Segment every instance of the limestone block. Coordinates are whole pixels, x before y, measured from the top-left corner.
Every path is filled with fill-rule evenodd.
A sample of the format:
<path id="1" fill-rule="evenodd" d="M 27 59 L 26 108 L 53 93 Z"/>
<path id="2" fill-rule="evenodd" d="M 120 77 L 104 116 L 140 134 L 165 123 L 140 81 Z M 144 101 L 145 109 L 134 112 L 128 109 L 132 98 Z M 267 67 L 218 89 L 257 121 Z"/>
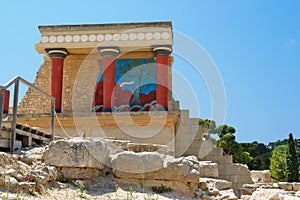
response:
<path id="1" fill-rule="evenodd" d="M 207 187 L 216 188 L 219 190 L 224 190 L 231 189 L 232 187 L 232 183 L 225 180 L 209 178 L 200 178 L 199 181 L 201 183 L 203 182 L 207 184 Z"/>
<path id="2" fill-rule="evenodd" d="M 60 171 L 63 177 L 65 177 L 69 179 L 91 179 L 102 175 L 102 171 L 96 168 L 73 168 L 65 167 L 60 170 Z"/>
<path id="3" fill-rule="evenodd" d="M 258 188 L 260 187 L 256 184 L 245 184 L 241 187 L 243 188 L 238 188 L 238 192 L 239 196 L 248 195 L 252 195 L 253 192 Z"/>
<path id="4" fill-rule="evenodd" d="M 218 178 L 219 176 L 218 165 L 215 163 L 210 162 L 212 161 L 200 161 L 199 164 L 199 168 L 200 176 L 203 177 L 214 178 Z"/>
<path id="5" fill-rule="evenodd" d="M 235 194 L 233 189 L 227 189 L 225 190 L 220 190 L 220 193 L 218 197 L 220 197 L 219 199 L 234 200 L 238 200 L 237 196 Z"/>
<path id="6" fill-rule="evenodd" d="M 64 139 L 51 142 L 48 147 L 44 153 L 42 158 L 46 164 L 52 165 L 58 167 L 86 167 L 102 169 L 104 168 L 106 163 L 108 163 L 109 159 L 109 150 L 106 145 L 102 138 L 73 138 L 68 140 L 64 140 Z"/>
<path id="7" fill-rule="evenodd" d="M 259 170 L 254 170 L 252 171 L 251 172 L 251 177 L 253 181 L 253 182 L 258 183 L 272 183 L 273 181 L 271 177 L 270 171 L 269 170 L 257 171 Z"/>
<path id="8" fill-rule="evenodd" d="M 200 175 L 198 170 L 199 164 L 195 156 L 175 158 L 171 156 L 162 155 L 156 152 L 143 152 L 139 153 L 129 152 L 122 152 L 112 156 L 111 160 L 112 164 L 113 171 L 116 177 L 123 179 L 146 180 L 144 181 L 153 180 L 168 181 L 176 183 L 178 187 L 190 188 L 190 190 L 195 191 L 198 187 Z"/>
<path id="9" fill-rule="evenodd" d="M 228 164 L 232 164 L 233 162 L 233 160 L 232 155 L 226 155 L 222 156 L 207 156 L 202 160 L 209 160 L 217 163 Z"/>
<path id="10" fill-rule="evenodd" d="M 294 182 L 293 185 L 293 190 L 296 191 L 300 191 L 300 183 L 298 182 Z"/>
<path id="11" fill-rule="evenodd" d="M 209 156 L 223 156 L 223 148 L 218 147 L 216 148 L 212 148 L 208 155 Z"/>
<path id="12" fill-rule="evenodd" d="M 233 163 L 229 164 L 224 163 L 220 164 L 218 162 L 219 170 L 219 174 L 226 175 L 236 175 L 245 176 L 249 176 L 250 182 L 248 183 L 253 183 L 252 179 L 251 178 L 251 174 L 247 166 L 242 164 Z"/>
<path id="13" fill-rule="evenodd" d="M 143 152 L 139 153 L 129 152 L 123 152 L 116 154 L 111 157 L 112 168 L 113 168 L 117 177 L 126 177 L 127 175 L 132 178 L 140 178 L 140 174 L 154 171 L 159 170 L 163 168 L 164 157 L 163 155 L 156 152 Z"/>
<path id="14" fill-rule="evenodd" d="M 250 196 L 250 200 L 256 200 L 260 199 L 271 200 L 281 200 L 285 198 L 281 198 L 282 196 L 282 190 L 276 189 L 260 189 L 253 192 L 253 193 L 251 197 Z"/>
<path id="15" fill-rule="evenodd" d="M 289 191 L 293 190 L 293 183 L 285 182 L 279 182 L 277 183 L 279 187 L 279 188 L 285 190 L 285 191 Z"/>

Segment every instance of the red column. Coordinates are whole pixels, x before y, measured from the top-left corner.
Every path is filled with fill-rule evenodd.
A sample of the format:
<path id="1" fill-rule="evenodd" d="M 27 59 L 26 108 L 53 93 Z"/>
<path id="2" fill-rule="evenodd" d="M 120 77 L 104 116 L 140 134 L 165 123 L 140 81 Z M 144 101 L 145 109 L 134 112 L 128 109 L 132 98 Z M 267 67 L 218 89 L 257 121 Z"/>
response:
<path id="1" fill-rule="evenodd" d="M 168 111 L 168 80 L 169 60 L 169 56 L 172 50 L 171 47 L 157 47 L 153 49 L 153 50 L 156 60 L 156 91 L 157 109 L 162 111 L 164 110 Z"/>
<path id="2" fill-rule="evenodd" d="M 103 64 L 103 100 L 104 112 L 113 112 L 114 102 L 113 96 L 114 97 L 113 93 L 115 85 L 115 67 L 116 63 L 115 60 L 120 51 L 118 47 L 98 47 L 100 54 L 103 58 L 102 62 Z"/>
<path id="3" fill-rule="evenodd" d="M 9 106 L 10 96 L 10 91 L 9 90 L 5 90 L 4 101 L 3 114 L 8 114 L 9 110 Z"/>
<path id="4" fill-rule="evenodd" d="M 55 99 L 55 111 L 59 113 L 61 112 L 62 108 L 62 96 L 63 76 L 63 70 L 64 60 L 68 54 L 67 50 L 63 48 L 56 48 L 54 49 L 45 49 L 46 51 L 49 55 L 52 61 L 51 76 L 51 94 Z"/>

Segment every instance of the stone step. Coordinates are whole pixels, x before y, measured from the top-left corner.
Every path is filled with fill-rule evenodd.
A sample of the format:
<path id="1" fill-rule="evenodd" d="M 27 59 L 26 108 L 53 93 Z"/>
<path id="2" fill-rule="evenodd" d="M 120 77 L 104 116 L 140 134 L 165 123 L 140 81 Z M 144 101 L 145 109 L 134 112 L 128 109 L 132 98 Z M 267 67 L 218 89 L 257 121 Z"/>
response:
<path id="1" fill-rule="evenodd" d="M 49 143 L 51 139 L 51 135 L 50 134 L 31 127 L 30 126 L 18 123 L 16 125 L 16 138 L 21 140 L 21 146 L 31 146 L 32 144 L 32 140 L 35 140 L 35 142 L 40 143 Z M 4 148 L 9 148 L 9 145 L 6 145 L 6 141 L 9 141 L 11 137 L 11 124 L 6 123 L 8 124 L 4 125 L 6 126 L 2 125 L 1 137 L 4 141 L 1 147 Z M 19 144 L 17 144 L 17 142 L 15 144 L 17 148 Z"/>
<path id="2" fill-rule="evenodd" d="M 205 160 L 215 162 L 219 164 L 232 164 L 233 162 L 233 160 L 232 155 L 225 155 L 221 156 L 207 156 L 202 160 Z"/>
<path id="3" fill-rule="evenodd" d="M 219 147 L 215 147 L 217 148 L 213 148 L 208 155 L 209 156 L 223 156 L 223 148 Z"/>
<path id="4" fill-rule="evenodd" d="M 5 139 L 1 138 L 0 141 L 0 147 L 3 148 L 9 148 L 10 146 L 10 140 L 9 139 Z M 15 148 L 19 148 L 18 149 L 22 147 L 22 142 L 18 140 L 16 140 L 15 143 Z"/>

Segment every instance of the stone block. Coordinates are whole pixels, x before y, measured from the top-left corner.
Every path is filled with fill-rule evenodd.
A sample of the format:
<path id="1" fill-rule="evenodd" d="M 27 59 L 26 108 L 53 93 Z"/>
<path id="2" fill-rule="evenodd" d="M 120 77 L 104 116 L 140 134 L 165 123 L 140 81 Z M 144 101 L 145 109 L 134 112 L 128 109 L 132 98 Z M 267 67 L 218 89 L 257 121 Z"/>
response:
<path id="1" fill-rule="evenodd" d="M 251 171 L 251 176 L 252 180 L 256 183 L 272 183 L 273 181 L 271 177 L 270 171 L 269 170 L 257 171 L 259 170 L 255 170 Z"/>
<path id="2" fill-rule="evenodd" d="M 218 166 L 216 163 L 213 163 L 209 161 L 200 161 L 199 164 L 199 168 L 200 176 L 203 177 L 213 178 L 217 178 L 219 177 L 219 173 Z"/>
<path id="3" fill-rule="evenodd" d="M 225 156 L 207 156 L 202 160 L 209 160 L 215 162 L 219 164 L 219 163 L 226 164 L 231 164 L 233 162 L 232 155 L 227 155 Z"/>
<path id="4" fill-rule="evenodd" d="M 85 167 L 103 169 L 109 161 L 109 150 L 106 145 L 103 139 L 97 138 L 73 138 L 68 140 L 64 140 L 64 139 L 51 142 L 44 154 L 42 158 L 46 164 L 51 165 L 58 167 Z"/>
<path id="5" fill-rule="evenodd" d="M 72 167 L 72 168 L 65 167 L 60 170 L 60 173 L 61 171 L 63 177 L 65 177 L 69 179 L 92 179 L 98 176 L 99 176 L 103 175 L 102 171 L 96 168 L 76 168 Z"/>
<path id="6" fill-rule="evenodd" d="M 296 191 L 300 191 L 300 182 L 294 182 L 293 185 L 293 190 Z"/>
<path id="7" fill-rule="evenodd" d="M 287 182 L 279 182 L 277 183 L 279 187 L 279 188 L 284 190 L 287 191 L 292 191 L 293 189 L 293 183 Z"/>
<path id="8" fill-rule="evenodd" d="M 223 156 L 223 148 L 218 147 L 216 148 L 212 148 L 208 155 L 209 156 Z"/>

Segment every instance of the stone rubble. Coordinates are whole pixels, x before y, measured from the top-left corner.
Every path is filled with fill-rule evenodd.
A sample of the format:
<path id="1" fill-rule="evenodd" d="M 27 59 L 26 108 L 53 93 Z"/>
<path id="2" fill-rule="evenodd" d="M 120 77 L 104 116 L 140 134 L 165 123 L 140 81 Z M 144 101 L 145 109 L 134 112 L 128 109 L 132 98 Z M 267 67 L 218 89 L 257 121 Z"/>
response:
<path id="1" fill-rule="evenodd" d="M 91 138 L 82 139 L 75 138 L 71 139 L 63 139 L 52 142 L 49 146 L 32 148 L 26 147 L 16 154 L 0 152 L 0 198 L 17 199 L 19 194 L 25 199 L 65 199 L 69 192 L 78 200 L 83 191 L 88 191 L 84 194 L 87 199 L 128 199 L 128 194 L 132 195 L 137 199 L 145 199 L 146 194 L 150 197 L 162 199 L 201 199 L 214 200 L 229 199 L 234 200 L 238 199 L 233 189 L 232 183 L 218 178 L 218 164 L 208 161 L 199 161 L 196 156 L 189 156 L 176 158 L 170 155 L 166 151 L 159 153 L 157 149 L 165 149 L 161 146 L 149 148 L 146 144 L 141 145 L 109 139 Z M 238 191 L 239 198 L 245 200 L 271 199 L 270 200 L 300 199 L 300 183 L 289 183 L 285 182 L 275 183 L 267 179 L 269 183 L 258 182 L 254 184 L 245 184 Z M 148 149 L 154 150 L 147 152 L 142 149 Z M 127 151 L 129 146 L 132 151 Z M 264 177 L 268 175 L 264 171 Z"/>

